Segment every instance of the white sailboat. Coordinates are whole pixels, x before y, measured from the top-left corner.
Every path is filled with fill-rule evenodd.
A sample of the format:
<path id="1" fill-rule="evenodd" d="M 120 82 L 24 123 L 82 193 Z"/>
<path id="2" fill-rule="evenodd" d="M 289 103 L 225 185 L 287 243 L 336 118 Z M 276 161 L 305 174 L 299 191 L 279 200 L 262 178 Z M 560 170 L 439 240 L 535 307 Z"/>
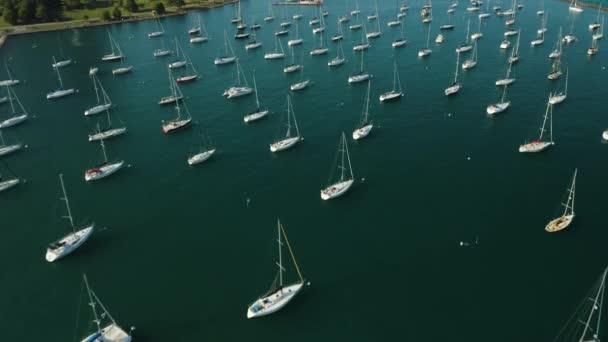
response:
<path id="1" fill-rule="evenodd" d="M 366 81 L 372 77 L 373 76 L 366 72 L 364 72 L 364 64 L 365 56 L 364 51 L 361 55 L 361 59 L 360 70 L 356 73 L 353 75 L 349 76 L 348 81 L 349 84 L 362 82 Z"/>
<path id="2" fill-rule="evenodd" d="M 432 10 L 432 4 L 431 0 L 429 0 L 429 5 L 427 5 L 423 6 L 422 23 L 428 23 L 432 22 L 433 17 Z"/>
<path id="3" fill-rule="evenodd" d="M 14 152 L 18 151 L 27 146 L 20 143 L 7 145 L 5 141 L 3 136 L 2 129 L 0 129 L 0 157 L 3 156 L 7 155 Z"/>
<path id="4" fill-rule="evenodd" d="M 161 38 L 161 46 L 160 48 L 153 51 L 153 56 L 157 58 L 164 57 L 169 55 L 173 52 L 165 47 L 164 38 Z"/>
<path id="5" fill-rule="evenodd" d="M 342 46 L 342 42 L 338 42 L 337 54 L 335 58 L 331 59 L 328 63 L 329 68 L 330 67 L 336 67 L 342 65 L 346 62 L 346 60 Z"/>
<path id="6" fill-rule="evenodd" d="M 521 35 L 518 35 L 518 40 L 517 38 L 516 44 L 514 48 L 511 52 L 511 55 L 508 60 L 508 63 L 511 65 L 519 62 L 520 58 L 518 54 L 520 43 L 520 39 Z"/>
<path id="7" fill-rule="evenodd" d="M 358 16 L 360 13 L 358 0 L 355 0 L 356 4 L 356 5 L 355 9 L 350 12 L 350 15 L 353 16 Z"/>
<path id="8" fill-rule="evenodd" d="M 292 147 L 301 140 L 303 140 L 300 134 L 292 104 L 291 99 L 289 95 L 287 95 L 287 121 L 286 123 L 287 129 L 284 137 L 282 137 L 277 141 L 270 144 L 270 152 L 279 152 L 287 149 Z M 292 128 L 296 129 L 295 130 L 295 135 L 292 134 Z"/>
<path id="9" fill-rule="evenodd" d="M 391 91 L 384 93 L 379 96 L 379 101 L 381 102 L 385 102 L 398 100 L 405 95 L 402 91 L 402 89 L 396 62 L 395 60 L 394 67 L 394 71 L 393 88 Z"/>
<path id="10" fill-rule="evenodd" d="M 56 71 L 58 78 L 60 86 L 59 88 L 55 90 L 48 93 L 47 92 L 46 98 L 49 99 L 53 99 L 63 97 L 69 95 L 71 95 L 75 93 L 75 89 L 71 88 L 67 89 L 64 89 L 63 84 L 59 70 L 59 68 L 52 68 Z M 55 62 L 55 57 L 53 57 L 53 61 Z"/>
<path id="11" fill-rule="evenodd" d="M 235 98 L 251 94 L 254 90 L 248 86 L 246 77 L 243 73 L 243 81 L 244 85 L 241 84 L 241 76 L 242 70 L 238 61 L 237 62 L 237 81 L 236 85 L 231 87 L 224 91 L 223 95 L 229 99 Z"/>
<path id="12" fill-rule="evenodd" d="M 18 185 L 23 181 L 17 177 L 8 167 L 8 165 L 7 164 L 7 168 L 12 175 L 12 178 L 4 178 L 2 174 L 0 172 L 0 192 L 2 192 L 14 187 Z"/>
<path id="13" fill-rule="evenodd" d="M 370 21 L 377 20 L 379 15 L 377 3 L 377 0 L 375 2 L 375 12 L 367 16 L 368 21 Z"/>
<path id="14" fill-rule="evenodd" d="M 118 61 L 122 59 L 123 55 L 119 45 L 113 38 L 108 29 L 107 31 L 110 45 L 111 49 L 111 53 L 102 56 L 101 60 L 104 61 Z"/>
<path id="15" fill-rule="evenodd" d="M 89 305 L 93 313 L 93 324 L 94 322 L 97 330 L 80 341 L 82 342 L 132 342 L 131 332 L 135 329 L 132 327 L 128 333 L 119 326 L 99 299 L 90 287 L 86 275 L 83 275 L 84 281 L 86 286 L 89 299 Z M 98 315 L 97 310 L 97 303 L 103 311 L 101 315 Z M 102 329 L 102 322 L 107 319 L 109 322 Z"/>
<path id="16" fill-rule="evenodd" d="M 430 42 L 430 33 L 431 27 L 430 24 L 427 28 L 427 38 L 426 47 L 422 49 L 418 52 L 418 57 L 421 58 L 428 56 L 432 53 L 432 51 L 429 46 Z"/>
<path id="17" fill-rule="evenodd" d="M 445 89 L 444 92 L 445 96 L 449 96 L 454 95 L 458 93 L 461 87 L 460 83 L 458 81 L 458 72 L 460 64 L 459 63 L 460 54 L 456 53 L 457 58 L 454 76 L 454 79 L 450 86 Z"/>
<path id="18" fill-rule="evenodd" d="M 531 42 L 531 46 L 534 47 L 541 45 L 544 43 L 544 33 L 541 33 L 539 37 Z"/>
<path id="19" fill-rule="evenodd" d="M 371 46 L 371 44 L 369 44 L 369 40 L 367 38 L 366 31 L 365 29 L 361 36 L 361 42 L 353 46 L 353 51 L 364 51 L 370 48 Z"/>
<path id="20" fill-rule="evenodd" d="M 483 19 L 487 18 L 491 16 L 489 8 L 490 2 L 490 0 L 487 0 L 487 4 L 485 12 L 480 13 L 478 16 L 479 19 Z"/>
<path id="21" fill-rule="evenodd" d="M 364 138 L 368 136 L 373 128 L 373 122 L 369 118 L 370 114 L 369 112 L 370 100 L 371 80 L 369 80 L 368 83 L 367 95 L 364 101 L 363 109 L 360 122 L 355 130 L 353 131 L 352 136 L 354 140 L 359 140 Z"/>
<path id="22" fill-rule="evenodd" d="M 570 188 L 568 190 L 568 195 L 566 203 L 562 203 L 564 210 L 563 214 L 559 217 L 550 221 L 546 226 L 545 229 L 548 232 L 555 232 L 560 231 L 568 227 L 572 222 L 575 216 L 574 210 L 575 190 L 575 185 L 577 173 L 577 169 L 575 169 Z M 584 333 L 580 341 L 583 341 Z"/>
<path id="23" fill-rule="evenodd" d="M 547 105 L 542 125 L 540 129 L 540 135 L 538 139 L 524 144 L 519 146 L 519 152 L 524 153 L 533 153 L 542 151 L 555 144 L 552 137 L 552 119 L 553 105 L 547 101 Z M 545 127 L 549 117 L 549 134 L 548 139 L 545 134 Z M 550 93 L 549 98 L 552 97 Z"/>
<path id="24" fill-rule="evenodd" d="M 312 82 L 309 80 L 304 80 L 303 71 L 304 73 L 304 67 L 302 64 L 302 66 L 300 69 L 300 74 L 301 76 L 300 81 L 290 86 L 291 91 L 299 91 L 304 89 L 308 87 L 308 85 Z"/>
<path id="25" fill-rule="evenodd" d="M 249 305 L 247 312 L 247 318 L 256 318 L 274 313 L 286 306 L 300 291 L 304 285 L 304 279 L 297 264 L 294 253 L 288 240 L 283 227 L 278 220 L 278 236 L 277 241 L 279 249 L 278 273 L 279 283 L 277 287 L 274 283 L 270 290 L 254 302 Z M 299 280 L 294 283 L 284 285 L 283 280 L 283 273 L 285 269 L 283 265 L 282 254 L 283 238 L 287 245 L 296 270 L 298 274 Z"/>
<path id="26" fill-rule="evenodd" d="M 477 40 L 483 37 L 483 34 L 481 30 L 481 21 L 482 20 L 478 19 L 478 30 L 477 32 L 472 34 L 471 36 L 471 40 Z"/>
<path id="27" fill-rule="evenodd" d="M 510 77 L 511 73 L 512 64 L 509 63 L 509 66 L 508 66 L 505 78 L 497 80 L 495 83 L 496 86 L 508 86 L 514 83 L 515 82 L 515 78 Z"/>
<path id="28" fill-rule="evenodd" d="M 592 44 L 590 48 L 588 48 L 587 53 L 590 56 L 596 55 L 598 53 L 599 49 L 598 42 L 596 39 L 592 39 Z"/>
<path id="29" fill-rule="evenodd" d="M 224 44 L 225 52 L 222 56 L 215 58 L 214 63 L 216 65 L 223 65 L 233 63 L 238 59 L 235 55 L 231 45 L 228 40 L 226 31 L 225 33 L 224 31 Z"/>
<path id="30" fill-rule="evenodd" d="M 275 36 L 275 50 L 271 52 L 269 52 L 264 55 L 264 59 L 270 60 L 277 59 L 281 59 L 285 57 L 285 54 L 281 43 L 279 38 Z"/>
<path id="31" fill-rule="evenodd" d="M 460 45 L 456 48 L 456 52 L 459 53 L 467 52 L 473 49 L 473 47 L 470 43 L 469 39 L 470 25 L 470 18 L 468 21 L 466 34 L 465 39 L 465 43 Z"/>
<path id="32" fill-rule="evenodd" d="M 400 33 L 400 37 L 394 40 L 391 45 L 394 48 L 398 48 L 406 46 L 408 42 L 405 38 L 404 35 L 404 24 L 401 24 Z"/>
<path id="33" fill-rule="evenodd" d="M 313 56 L 324 55 L 328 53 L 329 49 L 325 46 L 324 39 L 324 34 L 322 33 L 320 34 L 319 35 L 319 47 L 314 49 L 311 52 L 310 50 L 310 55 Z"/>
<path id="34" fill-rule="evenodd" d="M 201 18 L 199 14 L 198 18 L 199 22 L 199 30 L 198 35 L 190 38 L 190 43 L 194 44 L 199 43 L 207 42 L 209 38 L 208 35 L 204 22 L 201 21 Z"/>
<path id="35" fill-rule="evenodd" d="M 124 59 L 126 58 L 124 55 L 123 57 L 120 62 L 121 62 L 121 66 L 117 68 L 112 69 L 112 74 L 115 75 L 121 75 L 126 74 L 131 72 L 133 68 L 133 66 L 124 66 Z"/>
<path id="36" fill-rule="evenodd" d="M 245 48 L 247 50 L 253 50 L 261 47 L 264 44 L 260 41 L 256 41 L 256 36 L 255 31 L 254 31 L 252 39 L 246 43 Z"/>
<path id="37" fill-rule="evenodd" d="M 511 102 L 505 100 L 507 88 L 507 85 L 504 85 L 502 94 L 501 99 L 498 103 L 491 104 L 487 106 L 486 111 L 488 115 L 495 115 L 503 112 L 507 110 L 510 106 Z"/>
<path id="38" fill-rule="evenodd" d="M 331 182 L 331 175 L 330 178 L 330 184 L 321 190 L 321 198 L 324 200 L 329 200 L 343 195 L 351 188 L 354 182 L 354 178 L 346 138 L 344 133 L 342 133 L 341 139 L 336 157 L 336 162 L 339 157 L 341 163 L 337 166 L 340 171 L 340 177 L 336 182 Z"/>
<path id="39" fill-rule="evenodd" d="M 168 79 L 169 79 L 169 83 L 170 95 L 168 96 L 162 97 L 158 103 L 160 104 L 158 105 L 167 105 L 173 103 L 174 103 L 183 99 L 183 95 L 179 89 L 178 87 L 177 92 L 176 94 L 173 85 L 173 80 L 172 75 L 169 69 L 168 68 L 169 72 Z"/>
<path id="40" fill-rule="evenodd" d="M 572 0 L 570 5 L 569 7 L 569 11 L 577 13 L 579 13 L 583 12 L 583 8 L 578 5 L 577 0 Z"/>
<path id="41" fill-rule="evenodd" d="M 562 38 L 562 41 L 567 44 L 570 44 L 577 41 L 577 39 L 575 35 L 573 30 L 575 21 L 573 18 L 571 21 L 570 30 L 570 32 Z"/>
<path id="42" fill-rule="evenodd" d="M 500 49 L 505 50 L 509 48 L 511 44 L 511 43 L 508 39 L 504 39 L 501 43 L 499 47 Z"/>
<path id="43" fill-rule="evenodd" d="M 175 40 L 176 48 L 176 60 L 175 60 L 167 65 L 171 69 L 175 69 L 185 67 L 187 63 L 187 58 L 176 36 Z"/>
<path id="44" fill-rule="evenodd" d="M 548 74 L 547 78 L 550 80 L 555 80 L 559 79 L 562 75 L 561 66 L 561 53 L 560 56 L 556 58 L 552 64 L 552 68 L 550 73 Z"/>
<path id="45" fill-rule="evenodd" d="M 10 112 L 7 118 L 3 119 L 0 119 L 0 129 L 3 129 L 17 125 L 23 122 L 29 118 L 29 116 L 16 94 L 14 90 L 11 85 L 6 85 L 7 92 L 7 96 L 10 104 Z M 15 103 L 16 103 L 18 108 L 16 108 Z"/>
<path id="46" fill-rule="evenodd" d="M 296 34 L 294 39 L 288 40 L 288 46 L 295 46 L 300 45 L 302 44 L 304 40 L 300 37 L 299 32 L 299 22 L 297 22 L 296 25 Z"/>
<path id="47" fill-rule="evenodd" d="M 8 79 L 0 81 L 0 87 L 3 86 L 11 86 L 19 84 L 21 82 L 17 79 L 13 79 L 13 76 L 12 76 L 9 68 L 7 63 L 5 61 L 5 68 L 7 72 Z"/>
<path id="48" fill-rule="evenodd" d="M 324 17 L 322 16 L 320 16 L 320 20 L 319 25 L 318 27 L 314 27 L 312 31 L 314 35 L 315 34 L 319 34 L 325 31 L 325 26 Z M 321 11 L 321 10 L 320 6 L 319 9 L 319 15 Z"/>
<path id="49" fill-rule="evenodd" d="M 338 33 L 331 37 L 331 39 L 333 42 L 337 42 L 343 40 L 344 37 L 343 34 L 342 26 L 340 22 L 337 23 L 338 29 Z"/>
<path id="50" fill-rule="evenodd" d="M 604 24 L 604 16 L 602 16 L 602 22 L 598 32 L 594 34 L 593 33 L 592 39 L 595 40 L 599 40 L 603 38 Z"/>
<path id="51" fill-rule="evenodd" d="M 376 31 L 368 32 L 366 35 L 368 39 L 371 39 L 380 37 L 382 34 L 380 24 L 380 20 L 378 11 L 376 5 L 376 9 L 375 18 L 373 19 L 376 23 L 377 24 Z"/>
<path id="52" fill-rule="evenodd" d="M 257 85 L 255 75 L 254 73 L 253 79 L 256 104 L 256 109 L 248 114 L 244 117 L 244 122 L 247 123 L 261 119 L 265 117 L 269 114 L 269 110 L 261 107 L 258 95 Z"/>
<path id="53" fill-rule="evenodd" d="M 201 20 L 200 14 L 198 15 L 197 16 L 197 25 L 189 29 L 188 32 L 189 35 L 198 35 L 200 34 L 202 29 Z"/>
<path id="54" fill-rule="evenodd" d="M 549 98 L 549 103 L 552 105 L 560 104 L 561 103 L 567 98 L 568 86 L 568 68 L 566 71 L 566 75 L 564 91 L 560 92 L 553 93 Z"/>
<path id="55" fill-rule="evenodd" d="M 61 173 L 59 177 L 63 194 L 61 200 L 65 201 L 67 212 L 67 216 L 62 217 L 69 220 L 71 229 L 70 233 L 53 242 L 48 245 L 45 258 L 48 262 L 53 262 L 71 253 L 83 244 L 90 237 L 94 230 L 94 223 L 88 224 L 82 227 L 76 227 L 72 216 L 68 198 L 63 181 L 63 176 Z"/>
<path id="56" fill-rule="evenodd" d="M 180 84 L 192 82 L 197 80 L 199 76 L 191 60 L 188 56 L 184 54 L 185 62 L 186 60 L 185 70 L 182 74 L 182 75 L 176 78 L 176 82 Z"/>
<path id="57" fill-rule="evenodd" d="M 464 61 L 462 65 L 462 67 L 464 70 L 468 70 L 473 68 L 476 67 L 477 63 L 478 54 L 477 49 L 478 51 L 477 45 L 477 41 L 475 41 L 474 44 L 473 53 L 473 57 Z"/>
<path id="58" fill-rule="evenodd" d="M 192 117 L 183 99 L 183 95 L 182 95 L 178 85 L 173 79 L 173 78 L 169 70 L 169 77 L 173 95 L 173 98 L 177 99 L 181 99 L 182 102 L 184 102 L 185 116 L 182 117 L 181 107 L 179 105 L 179 100 L 174 101 L 175 105 L 176 117 L 173 119 L 162 122 L 162 129 L 163 133 L 168 134 L 184 128 L 189 126 L 192 121 Z"/>
<path id="59" fill-rule="evenodd" d="M 94 167 L 90 168 L 85 171 L 85 177 L 84 177 L 86 181 L 93 181 L 105 178 L 113 174 L 123 168 L 124 164 L 124 161 L 107 162 L 108 160 L 105 148 L 104 140 L 102 139 L 100 142 L 104 159 L 102 163 Z"/>
<path id="60" fill-rule="evenodd" d="M 547 32 L 547 24 L 548 18 L 549 16 L 547 12 L 547 15 L 543 16 L 542 20 L 541 21 L 541 27 L 537 30 L 537 34 L 540 35 Z"/>
<path id="61" fill-rule="evenodd" d="M 272 2 L 269 1 L 269 13 L 268 15 L 264 17 L 264 21 L 267 22 L 273 21 L 275 19 L 272 7 Z"/>
<path id="62" fill-rule="evenodd" d="M 110 108 L 112 104 L 110 99 L 97 76 L 93 75 L 91 78 L 94 88 L 97 100 L 97 104 L 94 106 L 84 111 L 84 116 L 88 116 L 100 113 Z M 101 91 L 101 97 L 99 96 Z M 99 88 L 97 87 L 99 83 Z"/>
<path id="63" fill-rule="evenodd" d="M 164 29 L 161 22 L 160 22 L 159 18 L 155 18 L 155 21 L 157 25 L 157 30 L 152 32 L 148 33 L 148 37 L 151 38 L 159 37 L 164 35 Z"/>
<path id="64" fill-rule="evenodd" d="M 72 64 L 73 61 L 71 59 L 68 59 L 66 60 L 55 61 L 52 63 L 52 67 L 55 68 L 59 68 L 67 66 Z"/>
<path id="65" fill-rule="evenodd" d="M 190 154 L 187 159 L 187 164 L 192 166 L 203 163 L 209 159 L 215 154 L 216 150 L 215 148 L 209 146 L 205 142 L 205 136 L 201 133 L 198 134 L 201 136 L 202 142 L 196 151 Z"/>
<path id="66" fill-rule="evenodd" d="M 295 62 L 295 55 L 293 47 L 290 47 L 291 53 L 291 62 L 283 69 L 284 73 L 292 73 L 299 70 L 302 66 L 303 65 L 297 64 Z"/>
<path id="67" fill-rule="evenodd" d="M 558 38 L 556 42 L 556 45 L 554 50 L 549 54 L 549 58 L 551 58 L 552 59 L 561 57 L 562 53 L 562 28 L 560 27 Z"/>

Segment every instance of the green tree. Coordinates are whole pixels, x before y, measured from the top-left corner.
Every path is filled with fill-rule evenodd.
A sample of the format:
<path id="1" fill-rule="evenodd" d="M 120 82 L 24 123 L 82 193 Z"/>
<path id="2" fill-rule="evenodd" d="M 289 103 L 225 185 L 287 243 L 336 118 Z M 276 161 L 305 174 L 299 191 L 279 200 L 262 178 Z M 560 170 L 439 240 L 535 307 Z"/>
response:
<path id="1" fill-rule="evenodd" d="M 103 20 L 106 21 L 110 21 L 111 19 L 111 15 L 109 11 L 107 10 L 105 10 L 102 15 Z"/>
<path id="2" fill-rule="evenodd" d="M 47 6 L 43 3 L 39 3 L 36 8 L 36 13 L 35 15 L 37 20 L 44 22 L 49 21 L 50 18 Z"/>
<path id="3" fill-rule="evenodd" d="M 179 8 L 183 7 L 184 5 L 185 7 L 185 1 L 183 0 L 176 0 L 176 6 Z"/>
<path id="4" fill-rule="evenodd" d="M 127 0 L 126 7 L 129 12 L 137 12 L 139 8 L 138 5 L 135 0 Z"/>
<path id="5" fill-rule="evenodd" d="M 19 19 L 21 23 L 29 23 L 35 20 L 36 9 L 36 5 L 34 1 L 22 0 L 18 12 Z"/>
<path id="6" fill-rule="evenodd" d="M 116 20 L 120 20 L 122 18 L 122 14 L 119 8 L 117 7 L 115 7 L 112 14 L 114 19 Z"/>
<path id="7" fill-rule="evenodd" d="M 156 14 L 161 15 L 166 13 L 166 10 L 164 4 L 161 2 L 157 2 L 154 8 Z"/>
<path id="8" fill-rule="evenodd" d="M 4 8 L 3 15 L 4 20 L 12 25 L 16 25 L 18 21 L 18 11 L 13 2 L 9 0 L 10 1 L 7 1 Z"/>

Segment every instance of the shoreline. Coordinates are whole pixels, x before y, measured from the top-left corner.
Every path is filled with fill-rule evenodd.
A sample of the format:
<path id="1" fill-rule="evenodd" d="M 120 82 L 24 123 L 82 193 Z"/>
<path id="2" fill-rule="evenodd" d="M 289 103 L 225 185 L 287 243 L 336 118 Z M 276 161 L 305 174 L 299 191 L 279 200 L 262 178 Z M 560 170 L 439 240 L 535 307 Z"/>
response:
<path id="1" fill-rule="evenodd" d="M 206 11 L 233 4 L 240 0 L 229 0 L 219 4 L 213 4 L 207 7 L 191 8 L 161 15 L 146 15 L 120 20 L 103 21 L 101 18 L 94 18 L 78 21 L 66 21 L 63 26 L 45 28 L 44 25 L 59 25 L 63 22 L 55 22 L 39 24 L 43 27 L 37 27 L 29 28 L 26 26 L 18 27 L 20 26 L 11 26 L 6 28 L 0 29 L 0 48 L 5 44 L 9 36 L 59 31 L 103 26 L 116 25 L 156 19 L 157 18 L 162 18 L 188 14 L 192 12 L 201 11 Z"/>

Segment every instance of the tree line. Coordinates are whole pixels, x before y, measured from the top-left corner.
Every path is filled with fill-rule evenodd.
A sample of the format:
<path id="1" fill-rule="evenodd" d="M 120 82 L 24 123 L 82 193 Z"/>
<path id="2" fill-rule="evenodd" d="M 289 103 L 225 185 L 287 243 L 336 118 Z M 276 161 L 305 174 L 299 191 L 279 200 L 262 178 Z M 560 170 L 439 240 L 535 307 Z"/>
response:
<path id="1" fill-rule="evenodd" d="M 2 15 L 5 21 L 11 24 L 11 25 L 53 21 L 61 19 L 63 10 L 61 0 L 0 0 L 0 4 L 2 7 Z"/>

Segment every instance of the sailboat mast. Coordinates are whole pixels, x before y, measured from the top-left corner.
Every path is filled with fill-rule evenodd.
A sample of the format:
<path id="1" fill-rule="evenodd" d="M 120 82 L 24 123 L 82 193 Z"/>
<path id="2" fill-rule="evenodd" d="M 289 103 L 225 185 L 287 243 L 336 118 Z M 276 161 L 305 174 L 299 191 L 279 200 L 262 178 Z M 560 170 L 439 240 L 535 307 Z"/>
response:
<path id="1" fill-rule="evenodd" d="M 455 70 L 454 83 L 455 84 L 457 83 L 458 75 L 459 65 L 459 61 L 460 53 L 457 53 L 457 58 Z"/>
<path id="2" fill-rule="evenodd" d="M 348 162 L 350 175 L 350 178 L 354 180 L 354 176 L 353 174 L 352 167 L 349 154 L 346 137 L 345 136 L 343 132 L 343 136 L 344 148 L 345 149 Z"/>
<path id="3" fill-rule="evenodd" d="M 281 227 L 280 220 L 278 220 L 278 224 L 277 228 L 278 232 L 278 241 L 277 239 L 278 244 L 279 260 L 278 264 L 279 268 L 279 276 L 280 286 L 282 289 L 283 283 L 283 271 L 284 269 L 282 265 L 282 252 L 281 231 Z"/>
<path id="4" fill-rule="evenodd" d="M 605 286 L 605 281 L 608 270 L 607 268 L 603 273 L 601 279 L 599 287 L 595 297 L 593 300 L 593 305 L 590 310 L 588 318 L 585 323 L 585 327 L 578 342 L 584 342 L 585 337 L 587 333 L 590 329 L 589 325 L 594 314 L 598 307 L 597 305 L 600 300 L 600 295 L 603 295 L 603 290 Z M 594 332 L 596 334 L 599 332 L 595 329 Z M 599 326 L 599 319 L 598 324 Z M 596 338 L 593 339 L 597 340 Z M 601 309 L 600 312 L 601 315 Z"/>
<path id="5" fill-rule="evenodd" d="M 552 134 L 552 130 L 553 120 L 552 121 L 553 115 L 553 105 L 549 103 L 550 126 L 549 130 L 550 138 L 550 142 L 553 142 Z"/>
<path id="6" fill-rule="evenodd" d="M 60 198 L 65 201 L 68 214 L 68 217 L 64 216 L 64 218 L 68 218 L 73 231 L 75 232 L 74 227 L 73 219 L 70 208 L 69 201 L 65 188 L 63 180 L 63 174 L 60 174 L 59 176 L 63 194 L 64 198 Z"/>
<path id="7" fill-rule="evenodd" d="M 11 110 L 13 115 L 14 113 L 15 115 L 15 108 L 14 106 L 12 93 L 14 93 L 15 92 L 11 92 L 11 87 L 7 84 L 6 88 L 7 88 L 8 99 L 9 99 Z"/>
<path id="8" fill-rule="evenodd" d="M 92 290 L 90 288 L 86 274 L 84 274 L 83 277 L 86 287 L 89 299 L 89 305 L 90 305 L 93 312 L 94 318 L 94 322 L 97 326 L 97 332 L 101 332 L 101 322 L 97 314 L 96 307 L 95 309 L 96 304 L 94 299 L 93 296 Z"/>
<path id="9" fill-rule="evenodd" d="M 60 85 L 61 89 L 63 89 L 63 85 L 61 77 L 59 70 L 59 68 L 58 67 L 54 67 L 55 70 L 58 76 L 58 78 Z M 53 55 L 53 64 L 55 64 L 57 63 L 55 58 Z"/>
<path id="10" fill-rule="evenodd" d="M 101 145 L 104 158 L 104 162 L 108 163 L 108 160 L 105 148 L 104 140 L 102 140 L 104 139 L 100 140 Z"/>
<path id="11" fill-rule="evenodd" d="M 369 104 L 370 96 L 371 84 L 371 80 L 369 80 L 368 83 L 367 96 L 366 96 L 364 113 L 362 125 L 363 126 L 367 124 L 369 115 Z"/>
<path id="12" fill-rule="evenodd" d="M 95 75 L 91 75 L 93 76 L 91 77 L 93 82 L 94 88 L 96 95 L 98 105 L 100 102 L 100 100 L 97 85 L 97 80 Z"/>
<path id="13" fill-rule="evenodd" d="M 260 107 L 259 99 L 258 96 L 256 80 L 255 75 L 255 71 L 253 77 L 254 89 L 256 101 L 256 106 L 258 110 Z"/>
<path id="14" fill-rule="evenodd" d="M 568 83 L 569 69 L 567 68 L 566 72 L 566 76 L 565 91 L 565 96 L 567 96 L 568 87 Z"/>
<path id="15" fill-rule="evenodd" d="M 293 115 L 293 120 L 296 131 L 297 137 L 300 137 L 300 134 L 299 129 L 295 115 L 295 112 L 293 108 L 293 105 L 290 101 L 291 113 L 292 117 Z"/>
<path id="16" fill-rule="evenodd" d="M 344 133 L 342 134 L 341 149 L 342 154 L 341 157 L 341 163 L 340 167 L 341 171 L 341 176 L 340 181 L 343 181 L 344 179 L 344 172 L 345 168 L 344 166 L 345 148 L 346 142 Z"/>
<path id="17" fill-rule="evenodd" d="M 283 236 L 285 240 L 289 251 L 295 266 L 297 272 L 301 282 L 304 282 L 304 279 L 302 275 L 298 265 L 296 261 L 295 256 L 290 244 L 286 233 L 282 225 L 280 225 L 280 228 L 283 234 Z"/>
<path id="18" fill-rule="evenodd" d="M 289 95 L 288 94 L 287 112 L 287 128 L 286 137 L 290 137 L 291 129 L 291 107 L 291 103 Z"/>
<path id="19" fill-rule="evenodd" d="M 542 126 L 540 130 L 540 135 L 539 140 L 542 140 L 543 134 L 545 130 L 545 126 L 547 119 L 547 118 L 549 111 L 550 104 L 548 101 L 544 117 Z M 552 95 L 552 94 L 551 92 L 549 95 L 549 99 Z"/>

